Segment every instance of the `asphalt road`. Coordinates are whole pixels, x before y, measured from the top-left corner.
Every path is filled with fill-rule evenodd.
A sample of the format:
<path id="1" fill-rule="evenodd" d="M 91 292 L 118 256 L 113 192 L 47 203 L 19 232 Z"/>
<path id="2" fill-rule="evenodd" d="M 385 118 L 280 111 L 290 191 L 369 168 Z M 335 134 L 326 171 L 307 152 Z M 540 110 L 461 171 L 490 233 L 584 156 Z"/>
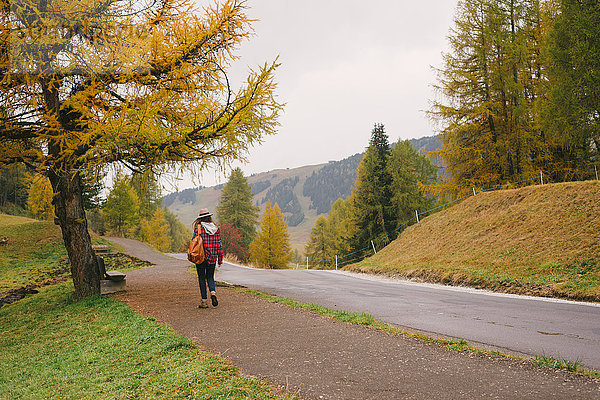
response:
<path id="1" fill-rule="evenodd" d="M 372 314 L 379 319 L 398 326 L 439 336 L 465 339 L 478 346 L 502 349 L 510 353 L 533 356 L 543 354 L 571 361 L 579 361 L 587 367 L 600 370 L 600 304 L 500 294 L 477 290 L 381 279 L 343 272 L 311 270 L 264 270 L 247 268 L 225 263 L 217 273 L 217 280 L 247 287 L 307 303 L 313 303 L 333 309 Z"/>

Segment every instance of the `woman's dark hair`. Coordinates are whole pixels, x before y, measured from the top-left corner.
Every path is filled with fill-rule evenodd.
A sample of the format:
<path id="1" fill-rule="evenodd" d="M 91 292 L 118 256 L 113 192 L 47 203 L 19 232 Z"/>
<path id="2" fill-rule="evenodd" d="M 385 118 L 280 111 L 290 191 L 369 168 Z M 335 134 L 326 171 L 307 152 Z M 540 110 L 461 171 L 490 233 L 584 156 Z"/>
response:
<path id="1" fill-rule="evenodd" d="M 206 217 L 199 218 L 200 222 L 213 222 L 212 219 L 213 218 L 209 215 L 210 216 L 204 216 Z"/>
<path id="2" fill-rule="evenodd" d="M 194 227 L 202 222 L 213 222 L 212 217 L 210 216 L 204 216 L 206 217 L 197 218 L 194 222 Z"/>

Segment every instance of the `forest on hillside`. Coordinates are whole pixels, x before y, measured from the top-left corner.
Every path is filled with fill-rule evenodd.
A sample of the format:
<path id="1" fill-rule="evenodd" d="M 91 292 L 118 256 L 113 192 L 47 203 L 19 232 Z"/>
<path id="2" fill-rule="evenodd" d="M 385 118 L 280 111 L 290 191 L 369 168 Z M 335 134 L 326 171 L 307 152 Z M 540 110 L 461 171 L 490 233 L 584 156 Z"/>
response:
<path id="1" fill-rule="evenodd" d="M 344 199 L 350 195 L 352 186 L 357 176 L 357 168 L 363 154 L 356 154 L 340 161 L 330 162 L 308 177 L 303 186 L 303 194 L 311 199 L 311 209 L 316 209 L 318 214 L 323 214 L 329 212 L 334 202 L 340 198 Z"/>
<path id="2" fill-rule="evenodd" d="M 350 195 L 354 182 L 357 177 L 357 168 L 365 153 L 359 153 L 337 161 L 330 161 L 307 177 L 302 186 L 301 194 L 310 199 L 309 209 L 316 210 L 317 214 L 327 214 L 336 200 L 346 198 Z M 289 226 L 296 226 L 304 220 L 306 210 L 302 209 L 299 199 L 295 192 L 296 186 L 301 182 L 293 178 L 274 184 L 270 182 L 277 177 L 267 174 L 268 178 L 250 184 L 253 196 L 257 196 L 268 189 L 262 201 L 262 205 L 268 200 L 279 205 Z M 438 135 L 409 140 L 413 147 L 418 153 L 429 157 L 430 153 L 439 150 L 441 146 L 441 139 Z M 172 206 L 175 201 L 185 204 L 196 204 L 196 192 L 205 188 L 201 186 L 197 188 L 192 188 L 169 194 L 163 197 L 164 204 L 168 207 Z M 433 165 L 441 165 L 437 158 L 430 158 Z M 221 189 L 223 185 L 218 185 L 213 189 Z"/>
<path id="3" fill-rule="evenodd" d="M 281 182 L 269 189 L 262 201 L 263 204 L 269 201 L 273 204 L 278 204 L 288 226 L 298 226 L 304 219 L 304 214 L 297 195 L 294 193 L 294 189 L 299 181 L 299 176 L 282 180 Z"/>

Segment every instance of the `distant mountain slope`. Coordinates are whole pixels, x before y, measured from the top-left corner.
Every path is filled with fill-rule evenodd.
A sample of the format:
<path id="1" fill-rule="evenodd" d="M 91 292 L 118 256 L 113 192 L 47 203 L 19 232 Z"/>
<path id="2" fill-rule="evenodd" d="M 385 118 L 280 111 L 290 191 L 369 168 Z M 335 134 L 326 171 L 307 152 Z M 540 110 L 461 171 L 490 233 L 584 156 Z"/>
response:
<path id="1" fill-rule="evenodd" d="M 370 258 L 346 268 L 355 271 L 389 275 L 455 285 L 466 285 L 509 292 L 600 301 L 600 201 L 600 181 L 587 181 L 530 186 L 518 189 L 479 193 L 406 229 L 397 239 Z"/>
<path id="2" fill-rule="evenodd" d="M 436 136 L 424 137 L 417 139 L 411 139 L 410 141 L 414 149 L 421 154 L 425 154 L 426 155 L 431 152 L 438 150 L 442 147 L 441 137 L 438 135 L 434 135 Z"/>
<path id="3" fill-rule="evenodd" d="M 363 154 L 357 154 L 340 161 L 328 163 L 308 177 L 303 187 L 303 194 L 311 199 L 311 204 L 310 208 L 316 210 L 318 214 L 328 213 L 336 200 L 340 198 L 344 199 L 350 196 L 354 181 L 357 177 L 357 169 Z"/>
<path id="4" fill-rule="evenodd" d="M 291 169 L 280 169 L 252 175 L 247 178 L 253 190 L 255 204 L 261 208 L 261 214 L 264 209 L 268 200 L 278 203 L 289 225 L 290 240 L 294 246 L 300 250 L 304 241 L 308 239 L 309 233 L 317 217 L 316 211 L 309 209 L 311 202 L 310 198 L 306 198 L 302 193 L 302 188 L 307 177 L 325 164 L 307 166 Z M 195 220 L 199 209 L 205 207 L 215 213 L 219 201 L 223 185 L 194 190 L 195 198 L 191 199 L 188 191 L 180 198 L 176 193 L 168 196 L 169 203 L 167 207 L 178 216 L 180 220 L 189 225 Z"/>
<path id="5" fill-rule="evenodd" d="M 364 153 L 359 153 L 339 161 L 331 161 L 327 163 L 290 169 L 280 169 L 252 175 L 247 179 L 251 186 L 255 204 L 261 207 L 261 213 L 267 202 L 278 203 L 288 224 L 292 246 L 302 252 L 304 242 L 308 240 L 310 232 L 318 215 L 328 213 L 337 198 L 347 198 L 350 194 L 357 175 L 356 170 Z M 185 190 L 165 196 L 163 200 L 166 206 L 186 224 L 191 224 L 197 214 L 198 209 L 206 207 L 214 212 L 219 201 L 222 185 L 211 187 L 202 187 Z M 441 144 L 438 136 L 410 140 L 415 148 L 422 153 L 436 150 Z"/>

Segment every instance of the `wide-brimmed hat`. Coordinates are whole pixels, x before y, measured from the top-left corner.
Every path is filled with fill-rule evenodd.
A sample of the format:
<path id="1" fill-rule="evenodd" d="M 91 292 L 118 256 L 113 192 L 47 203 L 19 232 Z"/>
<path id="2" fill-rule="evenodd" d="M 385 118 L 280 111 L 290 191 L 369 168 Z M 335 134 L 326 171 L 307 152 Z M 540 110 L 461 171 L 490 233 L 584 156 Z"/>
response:
<path id="1" fill-rule="evenodd" d="M 204 208 L 199 210 L 199 214 L 198 218 L 209 217 L 207 216 L 212 216 L 212 215 L 207 208 Z"/>

